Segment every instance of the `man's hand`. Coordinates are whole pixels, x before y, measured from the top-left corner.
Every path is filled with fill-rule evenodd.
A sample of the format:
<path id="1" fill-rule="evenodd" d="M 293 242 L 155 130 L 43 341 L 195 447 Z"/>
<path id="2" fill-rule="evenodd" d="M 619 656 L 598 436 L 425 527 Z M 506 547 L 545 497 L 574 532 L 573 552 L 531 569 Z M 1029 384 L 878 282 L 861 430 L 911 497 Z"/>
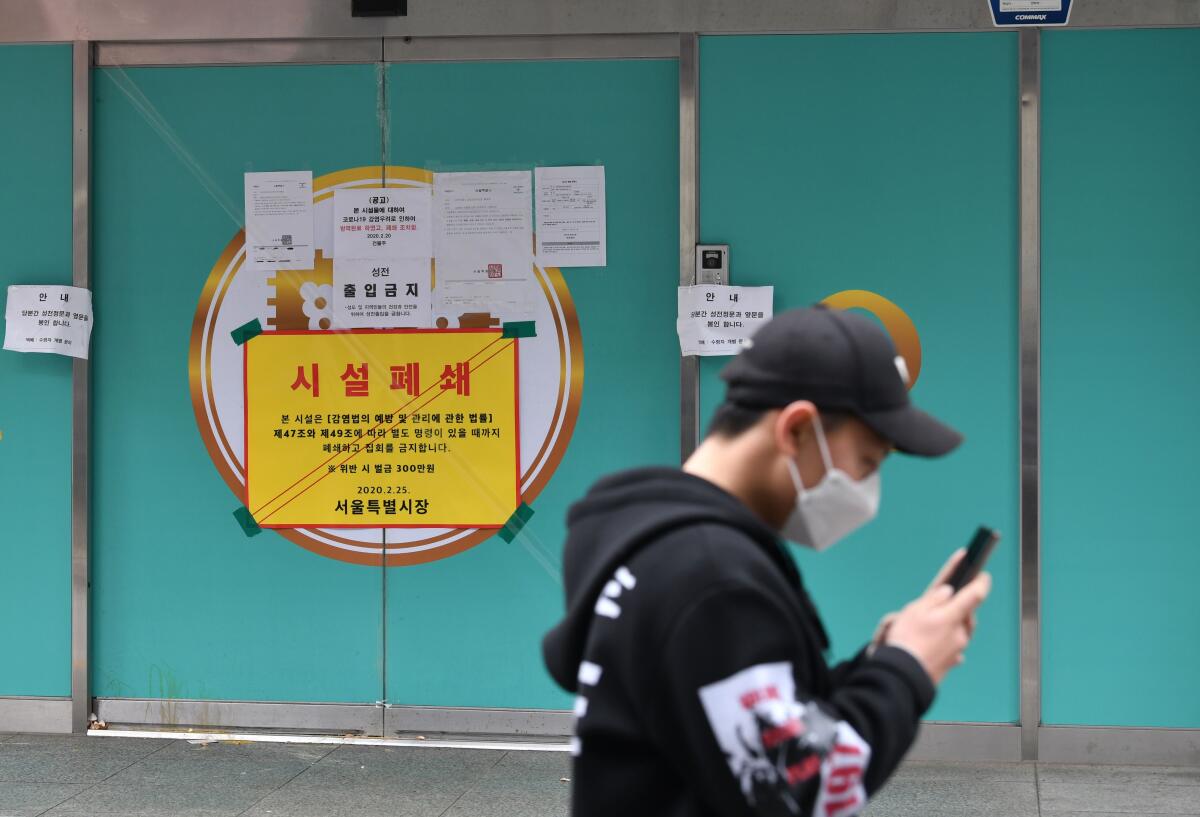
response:
<path id="1" fill-rule="evenodd" d="M 974 631 L 976 610 L 990 592 L 991 581 L 990 574 L 982 573 L 955 594 L 946 581 L 965 552 L 961 548 L 952 555 L 923 595 L 909 604 L 889 621 L 887 616 L 880 625 L 885 643 L 906 649 L 921 663 L 935 684 L 939 684 L 948 672 L 963 661 L 963 653 Z"/>
<path id="2" fill-rule="evenodd" d="M 869 649 L 873 651 L 886 643 L 891 626 L 900 612 L 892 611 L 882 617 L 869 643 Z M 965 548 L 960 548 L 952 554 L 948 561 L 941 569 L 927 589 L 927 592 L 946 582 L 951 572 L 966 553 Z M 968 622 L 968 634 L 973 636 L 976 620 L 975 614 L 972 613 Z"/>

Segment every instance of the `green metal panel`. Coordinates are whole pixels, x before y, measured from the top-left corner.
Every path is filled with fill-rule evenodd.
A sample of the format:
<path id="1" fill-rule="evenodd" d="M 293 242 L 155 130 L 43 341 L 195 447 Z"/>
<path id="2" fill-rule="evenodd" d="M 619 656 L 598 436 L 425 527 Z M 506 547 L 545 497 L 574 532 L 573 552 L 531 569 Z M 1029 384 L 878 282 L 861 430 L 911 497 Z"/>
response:
<path id="1" fill-rule="evenodd" d="M 1017 37 L 1012 33 L 920 35 L 716 37 L 701 40 L 701 240 L 731 244 L 733 284 L 775 286 L 775 310 L 806 305 L 842 290 L 861 289 L 884 295 L 912 317 L 920 336 L 924 360 L 913 398 L 966 433 L 966 445 L 942 462 L 896 457 L 884 467 L 880 519 L 827 554 L 800 553 L 801 568 L 831 630 L 836 655 L 848 655 L 869 638 L 880 616 L 920 593 L 946 556 L 984 522 L 1006 534 L 990 565 L 996 583 L 965 666 L 950 676 L 928 717 L 937 720 L 1012 722 L 1018 719 L 1017 176 Z M 723 394 L 719 357 L 702 363 L 703 420 Z"/>
<path id="2" fill-rule="evenodd" d="M 1194 631 L 1200 612 L 1196 583 L 1200 562 L 1194 516 L 1195 464 L 1200 448 L 1194 412 L 1200 395 L 1196 350 L 1200 342 L 1200 231 L 1200 30 L 1047 32 L 1043 44 L 1043 605 L 1044 718 L 1047 723 L 1200 728 L 1200 705 L 1193 682 L 1200 669 L 1200 642 Z"/>
<path id="3" fill-rule="evenodd" d="M 2 351 L 0 357 L 0 513 L 4 530 L 0 538 L 0 643 L 5 644 L 6 658 L 0 662 L 0 695 L 61 696 L 70 695 L 71 583 L 70 545 L 71 447 L 71 360 L 63 356 Z M 0 106 L 5 124 L 0 130 L 0 151 L 5 167 L 0 184 L 0 224 L 4 224 L 5 254 L 0 266 L 0 294 L 13 284 L 72 284 L 72 165 L 71 46 L 1 46 L 0 51 Z"/>
<path id="4" fill-rule="evenodd" d="M 561 613 L 561 556 L 566 508 L 601 474 L 636 464 L 678 462 L 678 348 L 673 325 L 678 247 L 678 69 L 675 60 L 396 64 L 388 68 L 391 145 L 388 163 L 440 170 L 527 169 L 537 165 L 603 164 L 606 170 L 608 246 L 607 268 L 563 270 L 579 315 L 584 345 L 584 391 L 577 428 L 557 473 L 532 505 L 536 513 L 512 545 L 496 537 L 459 555 L 423 565 L 388 569 L 388 701 L 403 704 L 565 708 L 570 703 L 542 669 L 539 639 Z"/>
<path id="5" fill-rule="evenodd" d="M 93 690 L 99 696 L 314 701 L 377 701 L 382 665 L 380 570 L 317 556 L 269 532 L 247 539 L 231 514 L 240 503 L 221 480 L 199 436 L 188 391 L 189 336 L 202 287 L 219 254 L 242 225 L 243 171 L 311 169 L 317 174 L 380 162 L 375 66 L 98 69 L 95 78 L 94 270 L 97 329 L 94 344 L 94 417 Z"/>

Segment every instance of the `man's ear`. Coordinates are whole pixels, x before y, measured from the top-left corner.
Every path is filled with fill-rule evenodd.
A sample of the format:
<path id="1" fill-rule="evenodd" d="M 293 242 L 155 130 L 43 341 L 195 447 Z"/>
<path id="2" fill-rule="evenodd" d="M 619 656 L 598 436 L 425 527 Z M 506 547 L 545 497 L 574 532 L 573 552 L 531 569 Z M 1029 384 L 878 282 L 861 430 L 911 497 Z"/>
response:
<path id="1" fill-rule="evenodd" d="M 799 445 L 812 430 L 813 419 L 817 414 L 817 407 L 809 401 L 802 400 L 791 403 L 781 409 L 774 422 L 774 437 L 777 448 L 786 455 L 793 458 L 799 454 Z"/>

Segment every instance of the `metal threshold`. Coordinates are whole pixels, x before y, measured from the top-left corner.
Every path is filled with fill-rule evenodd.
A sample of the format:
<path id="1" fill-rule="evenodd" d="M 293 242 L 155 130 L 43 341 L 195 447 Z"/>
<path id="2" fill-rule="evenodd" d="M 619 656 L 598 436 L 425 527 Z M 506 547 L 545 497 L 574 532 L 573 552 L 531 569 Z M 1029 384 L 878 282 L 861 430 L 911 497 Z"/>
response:
<path id="1" fill-rule="evenodd" d="M 508 735 L 465 735 L 442 733 L 391 738 L 354 735 L 325 735 L 283 732 L 251 731 L 207 731 L 191 729 L 171 729 L 105 728 L 87 730 L 88 737 L 124 737 L 187 740 L 194 743 L 226 742 L 237 743 L 277 743 L 372 746 L 402 748 L 455 749 L 480 749 L 502 751 L 567 752 L 570 748 L 569 741 L 540 737 L 516 737 Z"/>

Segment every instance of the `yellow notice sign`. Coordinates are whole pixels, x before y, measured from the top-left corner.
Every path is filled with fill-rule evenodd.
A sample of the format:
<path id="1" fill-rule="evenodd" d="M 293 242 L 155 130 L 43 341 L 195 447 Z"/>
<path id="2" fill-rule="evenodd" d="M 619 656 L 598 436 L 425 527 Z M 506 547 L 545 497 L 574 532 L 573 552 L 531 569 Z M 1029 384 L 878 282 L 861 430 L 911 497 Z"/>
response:
<path id="1" fill-rule="evenodd" d="M 358 330 L 347 332 L 264 332 L 243 344 L 245 358 L 247 506 L 262 528 L 432 527 L 501 528 L 519 504 L 518 363 L 516 340 L 490 330 Z"/>

